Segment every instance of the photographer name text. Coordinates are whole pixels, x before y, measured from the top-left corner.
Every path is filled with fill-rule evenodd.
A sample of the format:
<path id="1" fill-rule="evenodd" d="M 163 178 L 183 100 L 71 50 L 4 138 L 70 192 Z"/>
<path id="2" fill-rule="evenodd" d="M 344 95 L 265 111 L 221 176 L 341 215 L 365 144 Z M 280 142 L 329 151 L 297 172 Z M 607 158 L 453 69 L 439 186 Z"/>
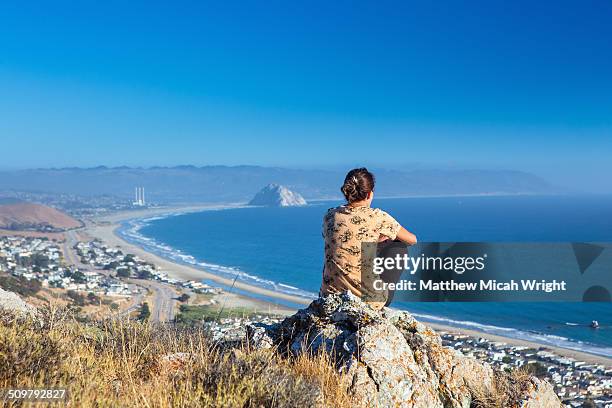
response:
<path id="1" fill-rule="evenodd" d="M 550 293 L 552 292 L 567 291 L 566 282 L 554 280 L 550 281 L 542 280 L 523 280 L 517 281 L 513 280 L 502 282 L 495 280 L 481 280 L 478 282 L 457 282 L 453 280 L 444 281 L 420 280 L 418 282 L 406 280 L 401 280 L 397 282 L 388 282 L 378 279 L 373 282 L 373 286 L 375 290 L 407 291 L 507 291 L 519 291 L 542 292 Z"/>

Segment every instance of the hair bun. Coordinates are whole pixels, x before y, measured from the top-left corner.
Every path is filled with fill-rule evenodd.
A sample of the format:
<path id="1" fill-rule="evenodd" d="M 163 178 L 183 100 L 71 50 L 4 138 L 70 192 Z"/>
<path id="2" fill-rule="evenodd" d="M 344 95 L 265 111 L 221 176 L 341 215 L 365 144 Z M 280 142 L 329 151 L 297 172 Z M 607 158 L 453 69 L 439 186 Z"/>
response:
<path id="1" fill-rule="evenodd" d="M 358 168 L 350 171 L 345 178 L 343 186 L 341 187 L 341 191 L 349 203 L 354 202 L 361 201 L 367 198 L 370 192 L 373 191 L 374 185 L 374 177 L 366 168 Z"/>
<path id="2" fill-rule="evenodd" d="M 345 197 L 350 202 L 354 201 L 354 200 L 358 195 L 357 187 L 355 183 L 348 182 L 350 183 L 345 183 L 341 189 Z"/>

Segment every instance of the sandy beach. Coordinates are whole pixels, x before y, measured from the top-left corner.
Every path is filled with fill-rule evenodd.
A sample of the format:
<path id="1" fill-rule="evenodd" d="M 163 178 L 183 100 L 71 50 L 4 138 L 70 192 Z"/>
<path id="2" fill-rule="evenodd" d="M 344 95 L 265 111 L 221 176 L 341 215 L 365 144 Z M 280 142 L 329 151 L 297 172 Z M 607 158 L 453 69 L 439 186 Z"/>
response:
<path id="1" fill-rule="evenodd" d="M 240 207 L 240 203 L 226 205 L 207 205 L 171 208 L 158 208 L 118 213 L 93 219 L 86 220 L 83 232 L 91 237 L 100 239 L 110 245 L 119 247 L 126 253 L 132 253 L 158 266 L 170 276 L 177 279 L 198 281 L 204 279 L 227 286 L 233 286 L 243 291 L 268 298 L 270 302 L 254 297 L 245 296 L 232 293 L 227 295 L 228 306 L 252 308 L 262 312 L 271 312 L 285 315 L 295 312 L 292 308 L 276 304 L 274 299 L 290 302 L 297 305 L 308 305 L 310 300 L 302 297 L 281 293 L 240 282 L 230 280 L 194 267 L 174 262 L 147 251 L 122 239 L 115 233 L 121 222 L 127 219 L 141 218 L 164 214 L 192 212 Z M 591 364 L 600 364 L 612 368 L 612 358 L 605 357 L 568 349 L 517 339 L 472 330 L 433 323 L 425 323 L 437 330 L 452 333 L 459 333 L 475 337 L 481 337 L 496 342 L 547 350 L 561 356 L 568 357 Z"/>
<path id="2" fill-rule="evenodd" d="M 84 232 L 91 237 L 100 239 L 109 245 L 119 247 L 126 253 L 132 253 L 147 261 L 156 265 L 167 273 L 169 277 L 184 280 L 193 280 L 198 281 L 205 279 L 227 286 L 232 286 L 238 289 L 257 295 L 289 302 L 299 305 L 309 305 L 310 300 L 297 296 L 281 293 L 225 278 L 188 265 L 177 263 L 146 251 L 140 247 L 124 240 L 115 232 L 122 220 L 145 217 L 178 212 L 182 213 L 236 207 L 239 205 L 209 205 L 201 206 L 155 209 L 119 213 L 91 220 L 87 220 Z M 251 307 L 258 306 L 257 310 L 274 310 L 284 314 L 294 310 L 284 306 L 263 300 L 232 294 L 230 302 L 235 307 Z"/>

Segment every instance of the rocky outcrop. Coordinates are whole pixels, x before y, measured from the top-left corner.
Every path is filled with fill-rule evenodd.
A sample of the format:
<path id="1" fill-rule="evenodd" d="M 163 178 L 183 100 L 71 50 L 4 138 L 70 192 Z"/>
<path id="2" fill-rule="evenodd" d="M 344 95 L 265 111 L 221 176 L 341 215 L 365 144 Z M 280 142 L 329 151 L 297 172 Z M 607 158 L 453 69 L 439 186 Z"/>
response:
<path id="1" fill-rule="evenodd" d="M 275 184 L 269 184 L 257 193 L 253 199 L 248 203 L 249 205 L 262 206 L 284 207 L 291 206 L 303 206 L 307 204 L 304 198 L 298 193 L 290 190 L 283 186 Z"/>
<path id="2" fill-rule="evenodd" d="M 17 315 L 34 315 L 38 312 L 36 308 L 28 304 L 23 300 L 16 294 L 12 292 L 6 291 L 0 287 L 0 309 L 8 310 L 11 311 Z"/>
<path id="3" fill-rule="evenodd" d="M 529 379 L 529 383 L 520 404 L 520 408 L 538 408 L 559 407 L 560 403 L 551 384 L 546 381 L 541 380 L 535 377 Z"/>
<path id="4" fill-rule="evenodd" d="M 409 313 L 387 309 L 376 311 L 351 294 L 347 293 L 318 299 L 312 302 L 309 307 L 275 325 L 254 324 L 247 328 L 247 341 L 256 348 L 277 348 L 286 354 L 315 353 L 324 350 L 333 356 L 339 369 L 348 375 L 351 382 L 350 391 L 357 402 L 367 406 L 419 408 L 463 408 L 488 406 L 485 400 L 491 401 L 499 393 L 498 389 L 506 389 L 511 382 L 504 379 L 507 374 L 496 372 L 489 366 L 442 345 L 441 339 L 433 330 L 414 319 Z M 548 382 L 527 378 L 532 383 L 520 386 L 517 392 L 507 392 L 505 404 L 497 406 L 538 407 L 561 407 L 560 403 Z"/>

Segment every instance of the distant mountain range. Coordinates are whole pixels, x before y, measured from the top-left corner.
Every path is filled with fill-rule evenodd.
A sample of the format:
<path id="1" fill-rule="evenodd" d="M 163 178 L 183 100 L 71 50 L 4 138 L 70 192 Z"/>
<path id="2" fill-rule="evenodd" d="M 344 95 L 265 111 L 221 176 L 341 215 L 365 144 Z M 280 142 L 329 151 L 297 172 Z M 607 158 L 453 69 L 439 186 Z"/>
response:
<path id="1" fill-rule="evenodd" d="M 36 169 L 0 172 L 0 190 L 10 190 L 72 194 L 84 196 L 112 195 L 128 199 L 134 196 L 134 187 L 144 186 L 147 200 L 162 203 L 217 202 L 246 202 L 264 185 L 272 183 L 281 184 L 309 199 L 341 197 L 339 189 L 345 176 L 345 171 L 292 169 L 288 168 L 252 166 L 186 166 L 141 168 L 119 167 L 110 168 L 102 166 L 93 168 Z M 376 191 L 379 197 L 387 196 L 404 196 L 513 193 L 549 193 L 557 190 L 544 180 L 530 173 L 508 170 L 420 170 L 408 171 L 373 169 L 377 178 Z"/>

